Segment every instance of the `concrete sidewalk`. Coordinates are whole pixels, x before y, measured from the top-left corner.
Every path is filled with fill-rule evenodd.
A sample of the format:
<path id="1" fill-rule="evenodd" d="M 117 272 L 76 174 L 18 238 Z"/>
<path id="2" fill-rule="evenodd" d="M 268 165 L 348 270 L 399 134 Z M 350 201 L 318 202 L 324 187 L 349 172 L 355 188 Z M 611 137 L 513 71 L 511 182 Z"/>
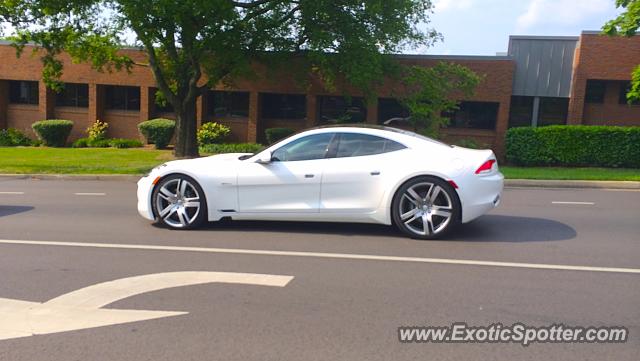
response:
<path id="1" fill-rule="evenodd" d="M 506 187 L 515 188 L 579 188 L 602 189 L 636 189 L 640 190 L 640 182 L 634 181 L 598 181 L 576 180 L 541 180 L 519 179 L 508 179 L 504 181 Z M 139 175 L 86 175 L 62 174 L 0 174 L 0 180 L 7 179 L 25 179 L 48 180 L 104 181 L 121 181 L 135 182 L 142 177 Z"/>

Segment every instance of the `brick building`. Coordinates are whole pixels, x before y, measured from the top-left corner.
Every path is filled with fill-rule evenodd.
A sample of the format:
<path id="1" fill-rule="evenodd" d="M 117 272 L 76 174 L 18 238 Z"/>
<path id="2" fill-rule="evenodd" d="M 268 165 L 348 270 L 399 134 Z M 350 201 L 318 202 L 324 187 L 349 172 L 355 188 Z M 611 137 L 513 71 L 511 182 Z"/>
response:
<path id="1" fill-rule="evenodd" d="M 399 55 L 398 60 L 405 64 L 430 66 L 440 61 L 461 63 L 484 77 L 471 99 L 461 99 L 460 109 L 451 115 L 451 123 L 443 132 L 448 139 L 472 138 L 493 148 L 499 154 L 503 152 L 504 134 L 508 127 L 525 125 L 582 124 L 640 125 L 640 105 L 627 105 L 624 96 L 633 68 L 640 63 L 640 36 L 629 38 L 611 38 L 592 32 L 584 32 L 578 37 L 510 36 L 508 53 L 496 56 L 445 56 Z M 71 140 L 84 136 L 85 129 L 97 119 L 109 122 L 109 137 L 138 138 L 137 123 L 156 117 L 173 118 L 171 108 L 158 106 L 155 101 L 155 83 L 150 70 L 143 66 L 134 66 L 131 72 L 102 73 L 91 70 L 87 64 L 74 64 L 66 58 L 63 79 L 66 84 L 64 92 L 57 94 L 46 88 L 41 80 L 41 65 L 38 55 L 32 56 L 28 47 L 22 57 L 17 60 L 14 48 L 3 42 L 0 50 L 0 128 L 12 127 L 31 133 L 31 123 L 44 119 L 68 119 L 74 121 Z M 264 141 L 264 129 L 283 126 L 298 130 L 332 121 L 347 113 L 355 121 L 377 124 L 406 115 L 393 96 L 391 87 L 383 86 L 376 90 L 377 99 L 366 102 L 360 93 L 352 92 L 350 101 L 343 99 L 344 90 L 329 92 L 318 82 L 302 85 L 290 76 L 269 74 L 263 68 L 256 79 L 237 82 L 232 89 L 224 88 L 213 89 L 198 99 L 198 122 L 215 121 L 229 125 L 232 130 L 231 141 L 244 142 Z M 144 53 L 131 49 L 123 51 L 143 63 Z"/>

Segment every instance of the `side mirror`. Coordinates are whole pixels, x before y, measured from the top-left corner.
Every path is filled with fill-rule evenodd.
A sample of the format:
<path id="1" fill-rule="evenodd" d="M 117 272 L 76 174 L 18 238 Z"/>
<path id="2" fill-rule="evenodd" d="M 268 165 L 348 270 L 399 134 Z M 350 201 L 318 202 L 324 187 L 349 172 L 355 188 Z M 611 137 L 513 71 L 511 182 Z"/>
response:
<path id="1" fill-rule="evenodd" d="M 260 153 L 259 157 L 256 162 L 256 163 L 265 164 L 271 163 L 272 159 L 272 155 L 270 151 L 262 151 L 264 152 Z"/>

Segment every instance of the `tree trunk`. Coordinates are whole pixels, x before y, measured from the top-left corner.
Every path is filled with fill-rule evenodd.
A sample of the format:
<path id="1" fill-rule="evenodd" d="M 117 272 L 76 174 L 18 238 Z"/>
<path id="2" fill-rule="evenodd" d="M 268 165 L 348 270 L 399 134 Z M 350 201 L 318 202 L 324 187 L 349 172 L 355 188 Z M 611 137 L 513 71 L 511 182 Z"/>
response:
<path id="1" fill-rule="evenodd" d="M 176 130 L 174 154 L 176 158 L 194 158 L 199 156 L 197 140 L 196 134 L 197 130 L 196 107 L 196 101 L 193 99 L 182 106 L 176 109 Z"/>

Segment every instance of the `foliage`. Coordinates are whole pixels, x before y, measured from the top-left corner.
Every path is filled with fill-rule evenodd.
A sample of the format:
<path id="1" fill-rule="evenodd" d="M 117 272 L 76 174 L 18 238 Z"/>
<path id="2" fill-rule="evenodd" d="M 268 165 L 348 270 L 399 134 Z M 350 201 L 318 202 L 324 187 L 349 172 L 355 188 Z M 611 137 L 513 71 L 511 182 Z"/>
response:
<path id="1" fill-rule="evenodd" d="M 224 139 L 230 134 L 231 130 L 228 126 L 214 122 L 203 123 L 197 133 L 198 144 L 201 145 L 219 143 Z"/>
<path id="2" fill-rule="evenodd" d="M 234 143 L 230 144 L 208 144 L 200 146 L 200 152 L 210 154 L 235 153 L 257 153 L 265 147 L 260 144 L 250 143 Z"/>
<path id="3" fill-rule="evenodd" d="M 14 0 L 0 2 L 0 20 L 9 24 L 17 33 L 13 39 L 19 52 L 31 42 L 46 51 L 40 54 L 44 63 L 43 79 L 50 87 L 59 88 L 63 86 L 59 80 L 64 68 L 59 56 L 63 49 L 77 62 L 88 62 L 92 68 L 103 71 L 130 69 L 134 66 L 149 66 L 159 89 L 175 110 L 177 118 L 176 156 L 197 156 L 195 101 L 202 92 L 220 83 L 232 83 L 242 78 L 254 77 L 255 65 L 277 65 L 303 82 L 311 80 L 310 72 L 328 87 L 348 85 L 368 91 L 381 82 L 392 59 L 384 54 L 401 53 L 404 49 L 426 47 L 441 36 L 427 27 L 432 9 L 431 0 L 376 0 L 356 1 L 340 0 L 222 0 L 214 1 L 186 0 L 176 1 L 154 0 Z M 136 34 L 136 43 L 148 54 L 148 61 L 135 61 L 119 50 L 127 33 Z"/>
<path id="4" fill-rule="evenodd" d="M 618 17 L 606 23 L 603 27 L 603 32 L 611 36 L 620 35 L 629 37 L 636 36 L 636 32 L 640 27 L 640 0 L 616 0 L 616 7 L 626 9 Z M 640 64 L 633 70 L 632 77 L 632 85 L 630 90 L 627 94 L 627 99 L 630 104 L 634 102 L 640 101 Z"/>
<path id="5" fill-rule="evenodd" d="M 85 148 L 89 147 L 89 139 L 87 138 L 79 138 L 72 143 L 71 147 L 74 148 Z"/>
<path id="6" fill-rule="evenodd" d="M 106 148 L 110 147 L 110 140 L 106 139 L 102 139 L 94 140 L 89 139 L 87 144 L 89 148 Z"/>
<path id="7" fill-rule="evenodd" d="M 42 121 L 38 121 L 32 124 L 33 129 L 45 146 L 58 147 L 62 147 L 64 146 L 73 126 L 73 122 L 69 120 L 44 120 Z"/>
<path id="8" fill-rule="evenodd" d="M 4 129 L 0 130 L 0 146 L 28 146 L 32 144 L 32 140 L 19 130 L 13 128 Z"/>
<path id="9" fill-rule="evenodd" d="M 482 78 L 466 67 L 459 64 L 440 62 L 432 67 L 413 66 L 407 69 L 404 81 L 407 88 L 400 100 L 410 113 L 408 120 L 416 131 L 432 137 L 437 137 L 440 128 L 448 125 L 448 119 L 442 116 L 442 112 L 449 112 L 457 109 L 458 102 L 454 98 L 471 96 Z"/>
<path id="10" fill-rule="evenodd" d="M 295 130 L 294 130 L 290 128 L 280 127 L 282 128 L 269 128 L 265 130 L 265 133 L 268 144 L 273 144 L 295 133 Z"/>
<path id="11" fill-rule="evenodd" d="M 478 143 L 477 141 L 473 139 L 466 138 L 464 139 L 460 139 L 453 142 L 453 144 L 462 147 L 472 149 L 483 149 L 487 148 L 486 145 Z"/>
<path id="12" fill-rule="evenodd" d="M 640 181 L 640 169 L 624 168 L 570 167 L 524 167 L 502 166 L 501 164 L 500 169 L 506 179 L 534 179 L 557 180 L 590 180 L 613 181 Z"/>
<path id="13" fill-rule="evenodd" d="M 506 136 L 506 154 L 508 161 L 514 164 L 528 166 L 543 165 L 622 167 L 629 167 L 636 168 L 640 167 L 640 127 L 592 126 L 559 126 L 535 127 L 519 127 L 508 129 Z"/>
<path id="14" fill-rule="evenodd" d="M 106 138 L 106 133 L 109 126 L 108 123 L 100 121 L 101 120 L 96 120 L 91 126 L 87 128 L 87 132 L 89 140 L 95 141 L 100 140 L 102 140 Z"/>
<path id="15" fill-rule="evenodd" d="M 114 148 L 118 148 L 122 149 L 129 148 L 138 148 L 143 147 L 143 143 L 136 139 L 135 139 L 114 138 L 109 140 L 109 145 Z"/>
<path id="16" fill-rule="evenodd" d="M 167 147 L 173 136 L 176 126 L 176 122 L 173 120 L 159 118 L 141 122 L 138 126 L 140 133 L 144 136 L 148 143 L 152 143 L 155 144 L 156 149 L 163 149 Z"/>

